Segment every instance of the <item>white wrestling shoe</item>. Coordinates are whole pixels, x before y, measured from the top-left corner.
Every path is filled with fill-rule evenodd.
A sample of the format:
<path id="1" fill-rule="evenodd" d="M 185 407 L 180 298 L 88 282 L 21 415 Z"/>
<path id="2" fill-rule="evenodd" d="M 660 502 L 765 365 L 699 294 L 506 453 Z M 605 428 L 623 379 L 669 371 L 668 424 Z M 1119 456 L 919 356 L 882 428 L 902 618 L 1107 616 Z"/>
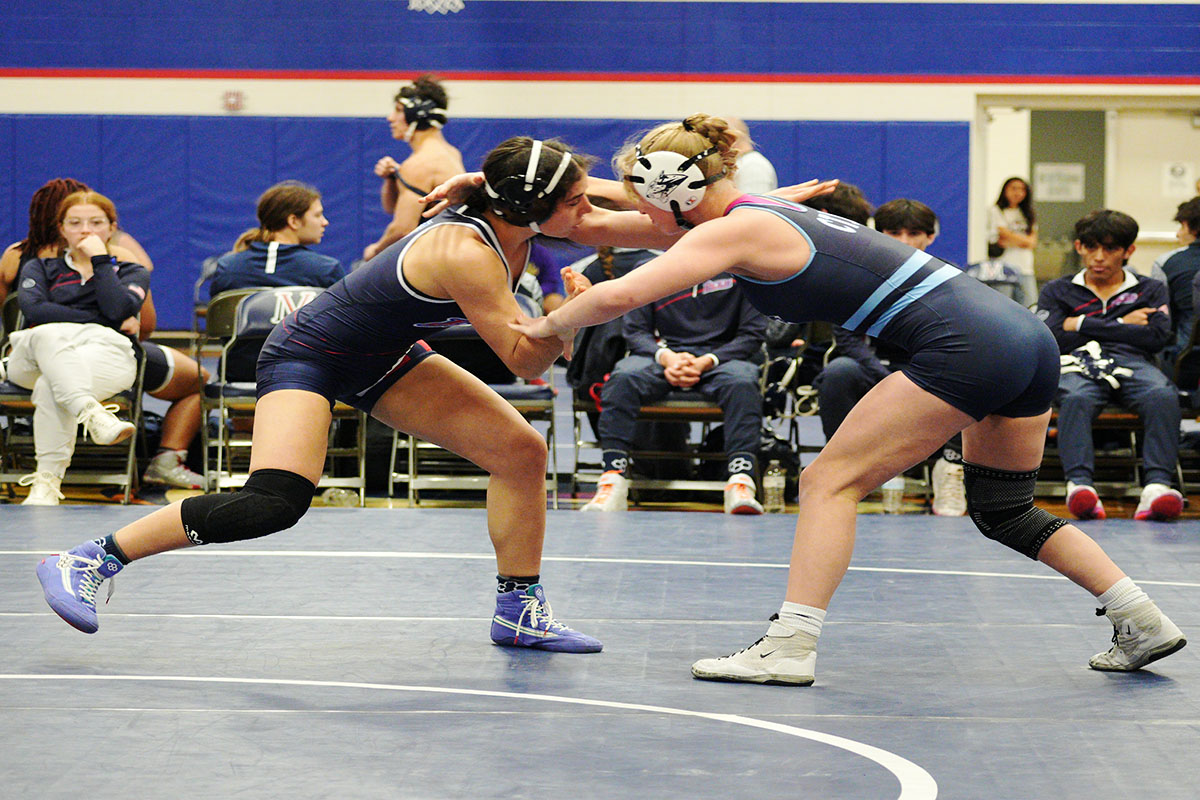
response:
<path id="1" fill-rule="evenodd" d="M 77 422 L 83 425 L 88 434 L 97 445 L 109 445 L 124 441 L 134 434 L 136 428 L 132 423 L 121 420 L 112 413 L 116 406 L 107 407 L 92 399 L 85 409 L 78 415 Z"/>
<path id="2" fill-rule="evenodd" d="M 18 481 L 19 486 L 30 486 L 30 492 L 21 505 L 32 505 L 51 506 L 58 505 L 65 497 L 60 489 L 62 478 L 54 473 L 47 471 L 39 471 L 21 477 Z"/>
<path id="3" fill-rule="evenodd" d="M 611 470 L 605 472 L 598 481 L 596 495 L 579 510 L 587 512 L 622 512 L 628 510 L 628 502 L 629 480 L 621 473 Z"/>
<path id="4" fill-rule="evenodd" d="M 763 513 L 763 508 L 756 498 L 756 488 L 753 478 L 745 473 L 738 473 L 730 476 L 724 488 L 724 514 L 758 515 Z"/>
<path id="5" fill-rule="evenodd" d="M 184 461 L 184 454 L 179 451 L 167 450 L 156 455 L 149 463 L 143 475 L 142 481 L 147 484 L 156 484 L 188 489 L 202 489 L 204 481 L 203 477 L 197 473 L 188 469 Z"/>
<path id="6" fill-rule="evenodd" d="M 1186 639 L 1178 627 L 1160 611 L 1153 601 L 1145 600 L 1123 611 L 1112 612 L 1102 608 L 1097 610 L 1097 615 L 1106 615 L 1114 626 L 1113 645 L 1110 650 L 1095 655 L 1089 661 L 1089 666 L 1093 669 L 1104 671 L 1133 671 L 1182 649 L 1186 644 Z"/>
<path id="7" fill-rule="evenodd" d="M 778 622 L 775 614 L 765 635 L 749 647 L 725 657 L 699 660 L 692 665 L 692 673 L 695 678 L 704 680 L 802 686 L 811 685 L 815 679 L 816 645 L 817 637 L 790 629 Z"/>

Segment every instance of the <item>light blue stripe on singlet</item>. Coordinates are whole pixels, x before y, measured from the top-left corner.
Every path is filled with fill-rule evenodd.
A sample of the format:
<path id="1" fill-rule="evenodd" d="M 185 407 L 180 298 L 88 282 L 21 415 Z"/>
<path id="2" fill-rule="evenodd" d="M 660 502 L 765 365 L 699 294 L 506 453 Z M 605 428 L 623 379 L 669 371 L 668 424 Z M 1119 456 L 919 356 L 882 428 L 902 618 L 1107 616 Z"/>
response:
<path id="1" fill-rule="evenodd" d="M 885 326 L 902 310 L 937 286 L 962 272 L 957 267 L 946 265 L 934 272 L 898 299 L 867 331 L 867 335 L 873 337 L 878 336 Z"/>
<path id="2" fill-rule="evenodd" d="M 855 313 L 843 323 L 843 327 L 854 332 L 860 323 L 890 294 L 901 287 L 906 280 L 933 257 L 922 251 L 915 251 L 892 275 L 888 276 Z"/>

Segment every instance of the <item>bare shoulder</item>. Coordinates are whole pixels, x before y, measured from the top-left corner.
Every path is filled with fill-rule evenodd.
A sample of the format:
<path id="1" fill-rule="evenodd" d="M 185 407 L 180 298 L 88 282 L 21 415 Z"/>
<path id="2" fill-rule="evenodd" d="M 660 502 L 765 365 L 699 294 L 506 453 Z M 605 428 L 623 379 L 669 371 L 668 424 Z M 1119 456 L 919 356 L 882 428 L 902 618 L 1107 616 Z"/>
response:
<path id="1" fill-rule="evenodd" d="M 479 287 L 498 281 L 503 284 L 506 272 L 497 253 L 480 239 L 471 227 L 457 225 L 440 225 L 415 239 L 404 258 L 404 275 L 417 288 L 437 296 L 456 296 L 467 287 Z"/>

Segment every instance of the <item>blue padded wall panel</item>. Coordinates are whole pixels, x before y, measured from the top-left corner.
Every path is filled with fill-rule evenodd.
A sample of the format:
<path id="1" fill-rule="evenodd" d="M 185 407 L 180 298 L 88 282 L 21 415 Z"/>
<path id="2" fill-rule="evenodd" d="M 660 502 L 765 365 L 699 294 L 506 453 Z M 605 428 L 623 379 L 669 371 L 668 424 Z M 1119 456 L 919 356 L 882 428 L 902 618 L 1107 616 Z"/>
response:
<path id="1" fill-rule="evenodd" d="M 885 188 L 883 198 L 907 197 L 921 201 L 933 209 L 940 219 L 940 234 L 929 250 L 934 255 L 962 266 L 966 266 L 969 183 L 969 131 L 967 123 L 945 123 L 898 122 L 882 124 L 885 132 L 883 171 Z"/>
<path id="2" fill-rule="evenodd" d="M 322 193 L 322 203 L 330 223 L 318 250 L 341 260 L 343 270 L 348 270 L 352 261 L 361 254 L 360 235 L 364 225 L 361 205 L 358 201 L 360 181 L 365 166 L 361 163 L 358 136 L 359 121 L 352 119 L 288 119 L 275 122 L 274 141 L 275 150 L 273 183 L 287 179 L 299 180 L 317 188 Z M 257 197 L 268 185 L 262 185 L 249 201 L 252 208 Z"/>
<path id="3" fill-rule="evenodd" d="M 15 121 L 10 117 L 0 116 L 0 249 L 6 248 L 11 243 L 24 237 L 26 231 L 27 207 L 27 198 L 20 197 L 15 186 L 14 155 L 13 150 Z"/>
<path id="4" fill-rule="evenodd" d="M 782 182 L 802 181 L 812 178 L 828 179 L 835 178 L 857 185 L 872 204 L 877 205 L 884 201 L 883 168 L 883 126 L 876 122 L 831 122 L 820 121 L 792 123 L 795 140 L 795 160 L 788 171 L 779 173 Z"/>
<path id="5" fill-rule="evenodd" d="M 255 200 L 274 180 L 274 120 L 262 118 L 205 118 L 188 119 L 188 148 L 189 242 L 194 270 L 198 271 L 202 258 L 228 251 L 241 232 L 256 225 Z"/>
<path id="6" fill-rule="evenodd" d="M 267 186 L 289 177 L 314 184 L 322 193 L 331 224 L 319 250 L 350 264 L 383 229 L 388 219 L 378 205 L 379 182 L 371 168 L 384 153 L 401 160 L 410 153 L 407 145 L 393 141 L 381 119 L 323 119 L 19 116 L 0 120 L 0 169 L 11 164 L 9 184 L 0 183 L 0 198 L 9 197 L 14 210 L 3 221 L 10 232 L 4 244 L 22 236 L 29 195 L 47 179 L 61 175 L 78 176 L 115 199 L 125 227 L 143 243 L 156 263 L 154 290 L 161 329 L 186 329 L 191 322 L 191 289 L 203 257 L 228 251 L 237 235 L 255 224 L 255 200 Z M 967 123 L 796 122 L 751 122 L 751 132 L 785 184 L 816 177 L 836 177 L 857 184 L 875 205 L 903 194 L 930 204 L 941 217 L 943 231 L 932 252 L 961 264 L 966 252 L 968 129 Z M 467 169 L 478 169 L 486 152 L 511 135 L 558 136 L 599 160 L 592 174 L 611 177 L 610 157 L 628 138 L 654 123 L 640 120 L 456 119 L 447 127 L 447 138 L 462 150 Z M 559 261 L 572 261 L 578 251 L 558 251 Z"/>
<path id="7" fill-rule="evenodd" d="M 121 225 L 143 245 L 155 265 L 152 287 L 156 311 L 163 316 L 159 324 L 166 329 L 186 328 L 191 320 L 179 318 L 180 312 L 190 307 L 194 272 L 188 245 L 188 233 L 190 224 L 187 185 L 187 122 L 181 118 L 111 116 L 102 118 L 101 183 L 96 188 L 111 198 L 116 205 Z"/>
<path id="8" fill-rule="evenodd" d="M 104 184 L 100 166 L 101 134 L 100 118 L 96 116 L 67 116 L 31 115 L 14 117 L 13 142 L 14 165 L 13 171 L 16 196 L 24 199 L 24 207 L 27 212 L 29 196 L 48 180 L 59 177 L 70 177 L 96 188 Z"/>

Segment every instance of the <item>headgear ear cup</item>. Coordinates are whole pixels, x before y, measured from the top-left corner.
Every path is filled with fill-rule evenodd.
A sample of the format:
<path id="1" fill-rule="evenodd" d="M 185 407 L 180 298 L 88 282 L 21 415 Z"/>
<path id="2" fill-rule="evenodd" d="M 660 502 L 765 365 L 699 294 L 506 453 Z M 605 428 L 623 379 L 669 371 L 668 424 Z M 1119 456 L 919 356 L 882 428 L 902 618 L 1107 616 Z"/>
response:
<path id="1" fill-rule="evenodd" d="M 558 185 L 572 159 L 572 152 L 564 150 L 554 173 L 544 187 L 539 187 L 537 173 L 544 147 L 542 140 L 533 140 L 528 163 L 524 175 L 511 175 L 500 179 L 494 187 L 485 180 L 484 187 L 487 194 L 494 201 L 493 210 L 504 219 L 507 212 L 522 216 L 530 214 L 537 201 L 550 195 Z M 539 225 L 544 222 L 552 212 L 551 211 L 527 223 L 535 232 L 540 232 Z"/>
<path id="2" fill-rule="evenodd" d="M 422 130 L 432 127 L 440 128 L 445 124 L 447 112 L 445 108 L 438 107 L 436 102 L 429 98 L 416 96 L 418 97 L 401 97 L 399 101 L 404 108 L 405 120 L 408 124 L 405 139 L 410 138 L 414 130 Z"/>
<path id="3" fill-rule="evenodd" d="M 680 228 L 690 228 L 694 226 L 682 218 L 682 212 L 693 208 L 701 202 L 708 186 L 726 176 L 724 170 L 706 178 L 698 165 L 701 160 L 718 152 L 716 145 L 689 158 L 670 150 L 662 150 L 644 154 L 639 145 L 636 150 L 636 158 L 630 173 L 626 178 L 645 201 L 656 208 L 673 212 Z"/>

